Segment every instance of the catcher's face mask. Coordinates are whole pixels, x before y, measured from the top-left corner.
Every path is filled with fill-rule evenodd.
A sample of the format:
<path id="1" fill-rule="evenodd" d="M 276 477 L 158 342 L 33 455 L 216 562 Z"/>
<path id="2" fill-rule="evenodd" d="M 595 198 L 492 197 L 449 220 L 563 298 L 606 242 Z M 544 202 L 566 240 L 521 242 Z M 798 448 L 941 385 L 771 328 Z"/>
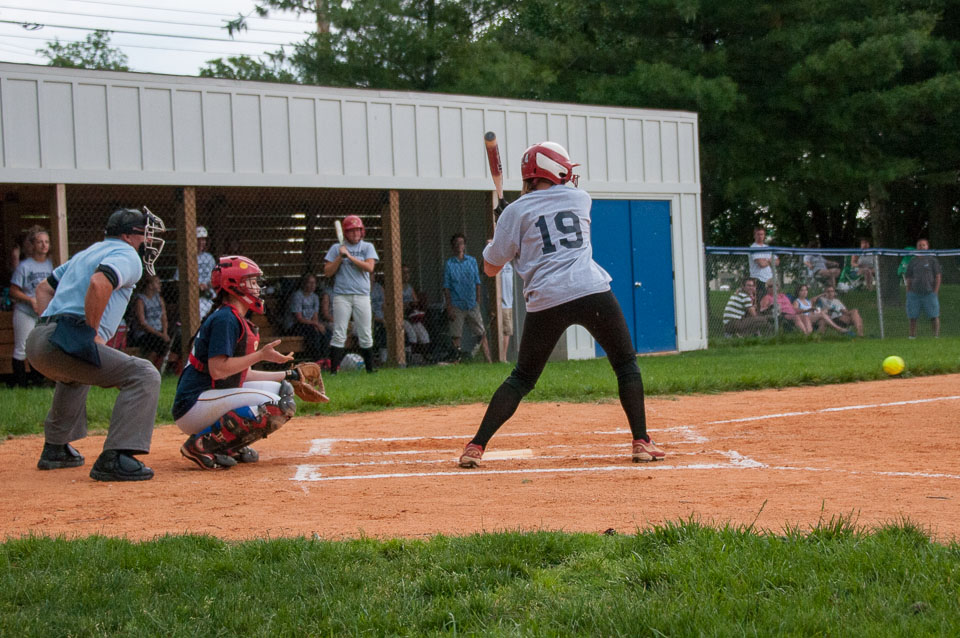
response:
<path id="1" fill-rule="evenodd" d="M 160 255 L 165 244 L 165 240 L 157 236 L 161 233 L 165 232 L 165 226 L 163 221 L 145 206 L 142 209 L 145 218 L 144 231 L 144 240 L 139 249 L 146 271 L 151 275 L 156 275 L 154 265 Z"/>

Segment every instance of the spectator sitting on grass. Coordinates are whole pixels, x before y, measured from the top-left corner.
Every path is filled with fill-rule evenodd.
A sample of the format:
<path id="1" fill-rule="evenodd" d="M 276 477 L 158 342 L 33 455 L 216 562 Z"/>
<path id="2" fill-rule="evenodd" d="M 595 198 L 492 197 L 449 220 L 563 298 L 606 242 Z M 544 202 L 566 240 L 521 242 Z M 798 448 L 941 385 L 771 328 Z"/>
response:
<path id="1" fill-rule="evenodd" d="M 801 318 L 810 326 L 811 330 L 816 329 L 821 333 L 825 332 L 826 328 L 830 327 L 842 333 L 848 329 L 835 323 L 820 307 L 815 307 L 812 300 L 808 299 L 809 291 L 809 286 L 805 284 L 801 284 L 797 289 L 793 304 Z"/>
<path id="2" fill-rule="evenodd" d="M 758 315 L 756 300 L 756 280 L 752 278 L 746 278 L 738 290 L 734 292 L 728 300 L 723 312 L 723 333 L 729 336 L 768 335 L 772 333 L 772 327 L 768 318 Z"/>
<path id="3" fill-rule="evenodd" d="M 780 315 L 784 321 L 788 321 L 792 324 L 805 335 L 809 335 L 812 331 L 811 326 L 800 316 L 789 297 L 780 290 L 774 291 L 773 287 L 769 287 L 766 295 L 761 299 L 759 307 L 761 314 L 771 311 L 774 303 L 774 292 L 776 292 L 776 302 L 779 308 Z"/>
<path id="4" fill-rule="evenodd" d="M 857 336 L 863 337 L 863 323 L 860 315 L 857 309 L 849 309 L 836 297 L 836 288 L 828 285 L 823 294 L 818 296 L 815 300 L 817 307 L 821 308 L 826 315 L 837 324 L 848 327 L 852 326 L 856 331 Z"/>

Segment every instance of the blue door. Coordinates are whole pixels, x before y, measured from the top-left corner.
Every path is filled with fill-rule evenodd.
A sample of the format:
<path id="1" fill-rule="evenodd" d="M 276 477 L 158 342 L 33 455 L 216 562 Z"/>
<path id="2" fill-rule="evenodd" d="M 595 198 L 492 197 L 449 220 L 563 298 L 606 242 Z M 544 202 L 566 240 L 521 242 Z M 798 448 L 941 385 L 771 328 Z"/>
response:
<path id="1" fill-rule="evenodd" d="M 591 238 L 594 258 L 612 277 L 611 287 L 620 304 L 629 327 L 636 352 L 676 351 L 675 299 L 670 226 L 670 201 L 656 201 L 594 200 L 591 215 Z M 596 348 L 599 357 L 604 354 L 598 344 Z"/>

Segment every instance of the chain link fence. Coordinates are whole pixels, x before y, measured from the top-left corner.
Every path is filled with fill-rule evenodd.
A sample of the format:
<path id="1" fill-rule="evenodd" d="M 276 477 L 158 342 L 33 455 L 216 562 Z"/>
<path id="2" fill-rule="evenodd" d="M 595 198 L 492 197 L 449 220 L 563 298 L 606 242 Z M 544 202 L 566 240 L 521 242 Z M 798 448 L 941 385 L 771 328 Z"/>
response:
<path id="1" fill-rule="evenodd" d="M 149 208 L 166 222 L 165 247 L 156 265 L 171 329 L 184 317 L 180 307 L 180 274 L 193 275 L 183 267 L 177 229 L 188 214 L 207 231 L 207 238 L 198 240 L 197 250 L 218 257 L 237 253 L 253 259 L 264 271 L 266 314 L 260 320 L 262 332 L 269 336 L 283 336 L 287 302 L 308 273 L 317 276 L 319 296 L 330 295 L 333 282 L 323 277 L 324 257 L 336 241 L 334 222 L 348 215 L 359 215 L 366 229 L 365 240 L 373 244 L 380 258 L 373 277 L 384 292 L 382 305 L 375 302 L 375 330 L 377 354 L 403 365 L 414 355 L 402 322 L 415 310 L 414 319 L 424 327 L 430 343 L 416 343 L 415 362 L 427 364 L 452 359 L 453 355 L 444 304 L 443 281 L 444 263 L 452 255 L 450 239 L 457 232 L 466 237 L 466 253 L 481 262 L 481 252 L 491 232 L 491 197 L 486 192 L 338 189 L 211 187 L 180 188 L 165 186 L 66 185 L 60 208 L 66 212 L 67 257 L 102 239 L 106 218 L 116 207 Z M 4 255 L 9 254 L 20 226 L 56 226 L 56 189 L 51 185 L 0 185 L 3 191 Z M 495 290 L 483 276 L 482 314 L 492 345 L 496 328 L 491 321 Z M 416 302 L 403 304 L 401 290 L 409 285 L 415 292 Z M 471 350 L 478 340 L 465 333 L 462 349 Z"/>
<path id="2" fill-rule="evenodd" d="M 715 345 L 740 338 L 772 339 L 791 334 L 801 338 L 818 335 L 839 338 L 858 335 L 875 338 L 906 337 L 910 335 L 910 321 L 907 314 L 906 278 L 908 263 L 919 255 L 935 257 L 943 275 L 937 297 L 939 304 L 939 333 L 943 336 L 960 336 L 960 250 L 931 250 L 920 253 L 910 249 L 801 249 L 770 246 L 766 248 L 706 247 L 708 330 L 710 343 Z M 922 308 L 914 328 L 918 338 L 932 337 L 935 325 Z M 747 303 L 741 293 L 750 288 L 743 285 L 751 277 L 756 283 L 752 301 Z M 766 272 L 756 263 L 756 259 L 769 259 L 769 268 Z M 757 317 L 739 312 L 744 305 L 753 307 Z M 841 302 L 848 312 L 840 314 L 834 298 Z"/>

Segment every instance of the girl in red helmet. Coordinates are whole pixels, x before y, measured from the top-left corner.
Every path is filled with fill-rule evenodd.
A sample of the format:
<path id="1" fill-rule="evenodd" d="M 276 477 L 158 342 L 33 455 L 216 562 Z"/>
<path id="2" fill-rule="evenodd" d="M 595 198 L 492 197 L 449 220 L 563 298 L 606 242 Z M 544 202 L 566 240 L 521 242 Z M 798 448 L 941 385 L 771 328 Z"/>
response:
<path id="1" fill-rule="evenodd" d="M 287 363 L 293 356 L 275 351 L 280 339 L 259 348 L 258 328 L 246 318 L 247 310 L 263 314 L 264 304 L 260 294 L 259 278 L 263 273 L 252 260 L 241 256 L 221 257 L 211 276 L 211 284 L 217 295 L 215 308 L 202 323 L 179 381 L 172 411 L 178 428 L 190 435 L 181 448 L 181 454 L 205 470 L 230 468 L 240 462 L 256 462 L 260 455 L 248 445 L 273 432 L 293 416 L 295 409 L 292 386 L 284 379 L 296 372 L 270 372 L 252 369 L 258 362 Z"/>
<path id="2" fill-rule="evenodd" d="M 522 280 L 527 312 L 520 341 L 517 366 L 493 395 L 477 432 L 459 459 L 459 467 L 478 467 L 489 439 L 514 413 L 523 397 L 533 389 L 563 331 L 575 323 L 584 326 L 604 350 L 617 378 L 620 401 L 627 417 L 632 436 L 632 461 L 660 461 L 666 454 L 647 436 L 643 385 L 629 331 L 620 307 L 610 288 L 611 276 L 593 261 L 590 233 L 591 196 L 576 187 L 577 177 L 566 149 L 554 142 L 544 142 L 530 147 L 524 152 L 521 163 L 523 185 L 520 198 L 506 207 L 498 220 L 493 239 L 483 251 L 484 272 L 493 278 L 508 262 L 513 261 L 515 270 Z"/>
<path id="3" fill-rule="evenodd" d="M 348 322 L 353 318 L 362 355 L 367 372 L 373 372 L 373 347 L 371 293 L 371 275 L 378 260 L 378 255 L 373 245 L 363 240 L 365 230 L 361 219 L 354 214 L 344 218 L 342 226 L 346 241 L 332 245 L 325 256 L 324 275 L 334 281 L 332 301 L 334 325 L 331 341 L 331 373 L 336 373 L 345 353 Z"/>

